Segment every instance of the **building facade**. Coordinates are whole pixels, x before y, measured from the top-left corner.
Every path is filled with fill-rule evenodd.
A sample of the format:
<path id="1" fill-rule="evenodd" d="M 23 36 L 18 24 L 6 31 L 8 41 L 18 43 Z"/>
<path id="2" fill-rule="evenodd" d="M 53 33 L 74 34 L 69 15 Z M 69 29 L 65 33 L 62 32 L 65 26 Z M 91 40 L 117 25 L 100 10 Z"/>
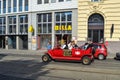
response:
<path id="1" fill-rule="evenodd" d="M 1 29 L 0 38 L 0 43 L 2 44 L 0 47 L 0 48 L 11 49 L 22 49 L 20 50 L 26 49 L 33 50 L 42 49 L 46 49 L 46 46 L 49 41 L 51 41 L 52 43 L 53 48 L 55 44 L 62 39 L 63 39 L 68 42 L 73 36 L 76 37 L 77 35 L 77 21 L 78 13 L 77 15 L 78 10 L 77 9 L 78 5 L 78 1 L 76 0 L 0 0 L 0 31 Z"/>
<path id="2" fill-rule="evenodd" d="M 119 0 L 115 1 L 111 0 L 0 0 L 0 48 L 9 49 L 22 49 L 20 50 L 26 49 L 30 50 L 45 49 L 48 42 L 51 41 L 52 43 L 52 47 L 57 44 L 58 41 L 64 40 L 68 42 L 73 39 L 75 39 L 79 45 L 83 44 L 85 42 L 90 39 L 94 42 L 100 42 L 101 40 L 106 41 L 108 41 L 108 50 L 111 52 L 119 51 L 120 50 L 116 47 L 120 47 L 120 13 L 120 2 Z"/>
<path id="3" fill-rule="evenodd" d="M 120 43 L 120 1 L 108 0 L 78 0 L 78 35 L 77 37 L 80 44 L 90 39 L 94 42 L 100 42 L 101 40 L 108 41 L 108 52 L 110 52 L 114 53 L 118 51 L 119 51 Z"/>

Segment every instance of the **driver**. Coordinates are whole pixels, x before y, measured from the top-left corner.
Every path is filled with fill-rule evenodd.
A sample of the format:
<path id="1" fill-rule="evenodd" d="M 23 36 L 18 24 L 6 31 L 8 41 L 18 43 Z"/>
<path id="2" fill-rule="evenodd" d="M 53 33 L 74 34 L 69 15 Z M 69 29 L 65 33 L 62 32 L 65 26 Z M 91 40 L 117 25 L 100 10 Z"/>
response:
<path id="1" fill-rule="evenodd" d="M 71 50 L 73 48 L 75 48 L 79 46 L 74 42 L 76 41 L 72 41 L 68 44 L 68 48 Z"/>

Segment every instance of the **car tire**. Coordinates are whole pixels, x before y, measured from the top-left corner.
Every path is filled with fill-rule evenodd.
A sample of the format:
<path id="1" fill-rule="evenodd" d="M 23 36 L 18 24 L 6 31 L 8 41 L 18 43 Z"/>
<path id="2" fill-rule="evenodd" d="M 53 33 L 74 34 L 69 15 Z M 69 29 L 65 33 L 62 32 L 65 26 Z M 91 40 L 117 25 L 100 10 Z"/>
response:
<path id="1" fill-rule="evenodd" d="M 117 52 L 116 54 L 116 58 L 115 56 L 114 59 L 119 60 L 120 60 L 120 52 Z"/>
<path id="2" fill-rule="evenodd" d="M 91 60 L 88 56 L 84 56 L 86 57 L 83 57 L 82 62 L 82 64 L 86 65 L 90 65 L 92 61 Z"/>
<path id="3" fill-rule="evenodd" d="M 116 54 L 116 57 L 120 58 L 120 53 L 118 51 Z"/>
<path id="4" fill-rule="evenodd" d="M 99 60 L 104 60 L 105 58 L 106 57 L 102 54 L 99 54 L 98 57 Z"/>
<path id="5" fill-rule="evenodd" d="M 50 62 L 51 61 L 51 57 L 50 59 L 49 55 L 45 54 L 47 55 L 43 55 L 42 57 L 42 61 L 45 62 Z"/>

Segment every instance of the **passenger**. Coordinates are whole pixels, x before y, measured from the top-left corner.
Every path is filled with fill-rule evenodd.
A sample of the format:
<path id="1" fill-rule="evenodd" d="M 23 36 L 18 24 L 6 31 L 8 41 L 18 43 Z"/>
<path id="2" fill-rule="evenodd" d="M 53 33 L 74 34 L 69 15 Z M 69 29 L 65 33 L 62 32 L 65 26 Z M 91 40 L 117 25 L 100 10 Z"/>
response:
<path id="1" fill-rule="evenodd" d="M 86 42 L 84 48 L 85 50 L 88 49 L 89 44 L 87 43 Z"/>
<path id="2" fill-rule="evenodd" d="M 68 49 L 72 50 L 71 49 L 73 48 L 72 44 L 72 40 L 68 45 Z"/>
<path id="3" fill-rule="evenodd" d="M 68 46 L 66 41 L 62 47 L 62 49 L 68 49 Z"/>
<path id="4" fill-rule="evenodd" d="M 72 41 L 72 44 L 73 48 L 78 48 L 78 45 L 74 42 L 76 41 Z"/>

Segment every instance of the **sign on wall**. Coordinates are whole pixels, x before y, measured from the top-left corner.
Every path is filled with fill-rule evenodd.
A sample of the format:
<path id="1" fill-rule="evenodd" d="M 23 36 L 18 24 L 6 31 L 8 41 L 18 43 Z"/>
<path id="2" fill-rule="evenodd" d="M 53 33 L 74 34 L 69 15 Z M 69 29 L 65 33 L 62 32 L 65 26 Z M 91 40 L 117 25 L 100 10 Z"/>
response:
<path id="1" fill-rule="evenodd" d="M 54 30 L 72 30 L 72 26 L 70 25 L 66 26 L 66 25 L 59 26 L 57 24 L 54 28 Z"/>
<path id="2" fill-rule="evenodd" d="M 37 48 L 37 37 L 36 36 L 32 36 L 32 50 L 36 50 Z"/>

